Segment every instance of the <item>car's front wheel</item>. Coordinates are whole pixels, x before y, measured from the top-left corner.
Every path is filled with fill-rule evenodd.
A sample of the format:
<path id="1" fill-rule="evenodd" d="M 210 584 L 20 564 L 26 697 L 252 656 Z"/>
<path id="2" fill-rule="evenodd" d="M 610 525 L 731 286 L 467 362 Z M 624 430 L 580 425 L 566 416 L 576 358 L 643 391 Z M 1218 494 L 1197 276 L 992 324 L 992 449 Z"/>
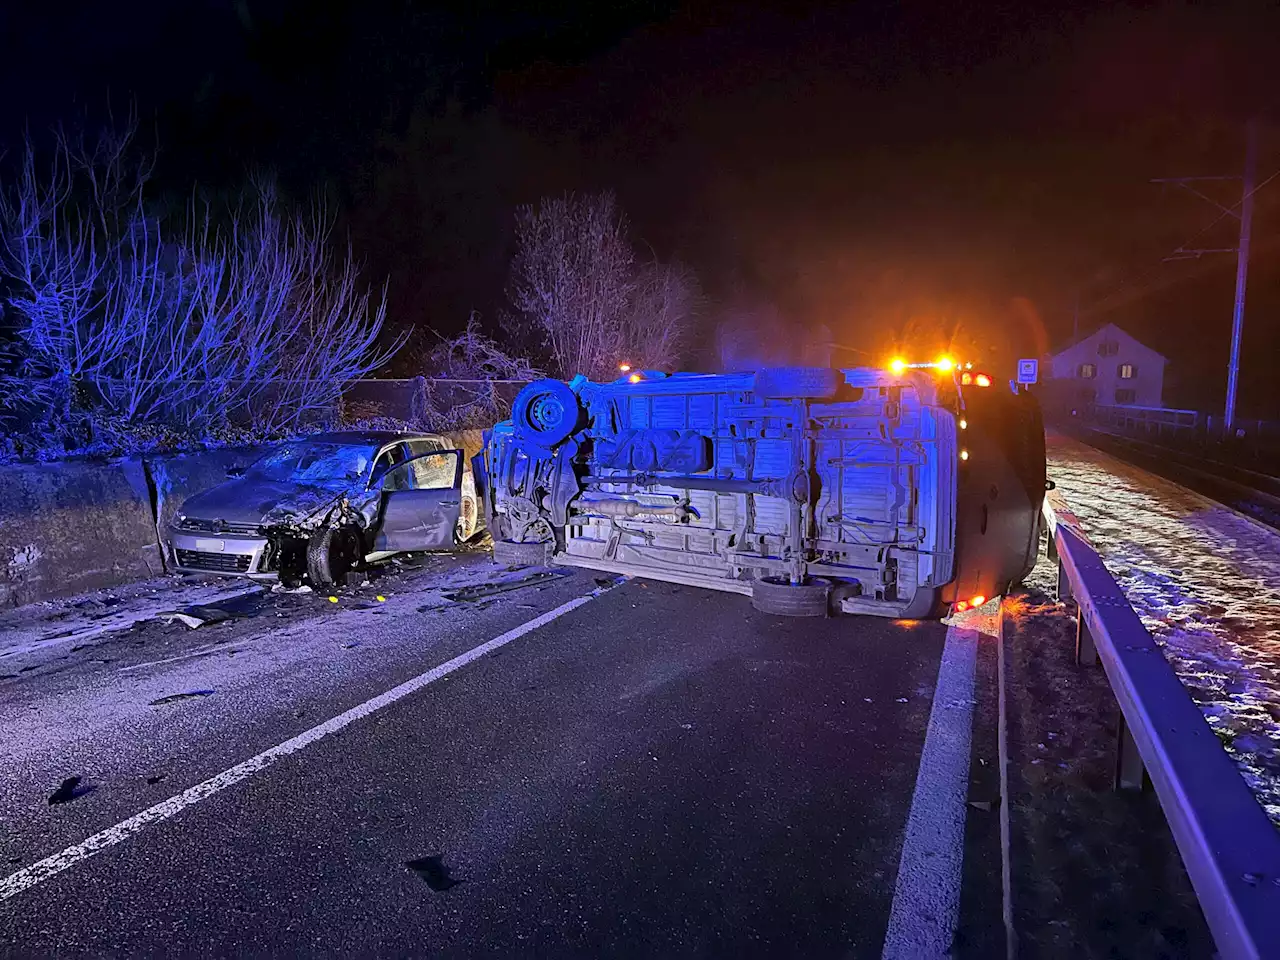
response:
<path id="1" fill-rule="evenodd" d="M 345 585 L 348 573 L 354 569 L 361 559 L 360 532 L 352 527 L 338 526 L 321 528 L 313 533 L 308 541 L 307 554 L 307 571 L 313 587 L 321 589 Z"/>
<path id="2" fill-rule="evenodd" d="M 461 501 L 460 512 L 455 531 L 455 542 L 460 545 L 468 542 L 476 535 L 478 523 L 478 504 L 474 498 L 468 497 L 464 494 Z"/>

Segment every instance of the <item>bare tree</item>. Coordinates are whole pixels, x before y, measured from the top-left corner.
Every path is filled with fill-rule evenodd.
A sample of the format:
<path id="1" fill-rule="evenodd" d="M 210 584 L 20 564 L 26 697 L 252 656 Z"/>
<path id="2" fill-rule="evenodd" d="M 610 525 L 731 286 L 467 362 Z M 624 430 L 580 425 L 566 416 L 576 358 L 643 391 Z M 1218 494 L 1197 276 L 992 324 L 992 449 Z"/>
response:
<path id="1" fill-rule="evenodd" d="M 517 252 L 512 264 L 509 296 L 521 322 L 536 333 L 558 375 L 568 377 L 581 373 L 594 377 L 605 376 L 617 366 L 623 346 L 624 327 L 634 287 L 634 254 L 628 241 L 626 223 L 611 193 L 583 195 L 570 193 L 558 198 L 545 198 L 536 206 L 522 206 L 516 213 Z"/>
<path id="2" fill-rule="evenodd" d="M 385 294 L 376 297 L 359 283 L 359 270 L 348 248 L 340 259 L 332 253 L 332 216 L 322 205 L 282 218 L 272 190 L 259 188 L 257 203 L 236 213 L 232 235 L 222 248 L 232 267 L 224 282 L 207 289 L 231 324 L 226 334 L 239 369 L 224 372 L 235 386 L 236 403 L 247 412 L 255 428 L 262 432 L 287 432 L 321 420 L 335 410 L 344 385 L 382 367 L 407 339 L 407 332 L 381 348 L 378 341 L 385 319 Z"/>
<path id="3" fill-rule="evenodd" d="M 629 363 L 636 367 L 670 371 L 678 366 L 687 352 L 694 324 L 700 312 L 702 297 L 697 279 L 692 270 L 680 263 L 663 264 L 654 262 L 643 266 L 636 272 L 631 300 L 623 327 L 623 350 Z"/>
<path id="4" fill-rule="evenodd" d="M 197 436 L 234 418 L 261 433 L 284 433 L 315 422 L 334 409 L 344 384 L 382 366 L 404 338 L 378 348 L 385 303 L 362 287 L 350 252 L 339 258 L 332 253 L 332 218 L 324 207 L 283 215 L 269 184 L 260 183 L 230 215 L 227 229 L 215 228 L 209 209 L 191 205 L 185 227 L 166 235 L 165 222 L 145 207 L 150 160 L 131 161 L 132 123 L 121 133 L 106 133 L 93 143 L 58 134 L 47 169 L 38 165 L 36 148 L 28 142 L 14 181 L 0 189 L 0 288 L 15 325 L 16 344 L 0 382 L 0 399 L 20 397 L 60 431 L 65 443 L 83 442 L 94 429 L 160 424 Z"/>
<path id="5" fill-rule="evenodd" d="M 122 135 L 105 135 L 92 145 L 57 132 L 47 172 L 39 169 L 35 147 L 28 138 L 13 182 L 0 193 L 0 264 L 3 268 L 8 312 L 16 317 L 17 357 L 1 387 L 7 401 L 19 398 L 66 423 L 71 420 L 73 392 L 86 380 L 94 381 L 98 372 L 116 366 L 126 356 L 128 336 L 124 324 L 103 317 L 103 308 L 124 246 L 128 223 L 139 210 L 148 168 L 125 162 L 134 128 L 132 121 Z"/>

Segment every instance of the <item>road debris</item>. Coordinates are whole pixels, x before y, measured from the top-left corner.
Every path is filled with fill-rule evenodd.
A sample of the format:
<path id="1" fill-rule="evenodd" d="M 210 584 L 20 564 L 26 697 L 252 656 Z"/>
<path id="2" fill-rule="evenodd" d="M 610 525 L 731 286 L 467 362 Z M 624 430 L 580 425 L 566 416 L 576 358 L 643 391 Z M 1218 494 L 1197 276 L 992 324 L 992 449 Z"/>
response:
<path id="1" fill-rule="evenodd" d="M 198 698 L 211 695 L 216 691 L 211 690 L 196 690 L 183 692 L 164 696 L 150 702 L 149 706 L 158 706 L 178 702 L 189 699 Z"/>
<path id="2" fill-rule="evenodd" d="M 435 892 L 444 892 L 465 881 L 450 876 L 449 867 L 444 864 L 442 855 L 430 855 L 425 857 L 405 862 L 404 866 L 417 875 Z"/>
<path id="3" fill-rule="evenodd" d="M 49 806 L 67 803 L 90 791 L 86 786 L 82 786 L 82 777 L 78 775 L 73 775 L 64 779 L 59 786 L 48 798 Z"/>
<path id="4" fill-rule="evenodd" d="M 471 584 L 441 595 L 447 600 L 467 602 L 496 594 L 552 582 L 569 575 L 563 572 L 553 571 L 538 571 L 513 580 Z"/>
<path id="5" fill-rule="evenodd" d="M 271 593 L 300 594 L 307 594 L 313 592 L 312 587 L 306 584 L 301 584 L 295 587 L 289 587 L 280 582 L 276 582 L 271 588 Z"/>

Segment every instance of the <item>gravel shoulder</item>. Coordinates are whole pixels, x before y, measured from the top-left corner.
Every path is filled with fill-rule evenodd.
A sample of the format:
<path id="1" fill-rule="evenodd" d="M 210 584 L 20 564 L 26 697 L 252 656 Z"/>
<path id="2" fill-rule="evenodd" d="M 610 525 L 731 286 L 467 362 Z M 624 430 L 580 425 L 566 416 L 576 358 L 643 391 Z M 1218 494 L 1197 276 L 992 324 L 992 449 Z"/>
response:
<path id="1" fill-rule="evenodd" d="M 1022 956 L 1041 958 L 1195 958 L 1215 956 L 1214 945 L 1158 801 L 1151 789 L 1138 793 L 1112 791 L 1119 710 L 1102 669 L 1075 665 L 1075 615 L 1051 598 L 1053 567 L 1042 559 L 1022 593 L 1005 599 L 1002 611 L 1008 733 L 1013 916 Z"/>

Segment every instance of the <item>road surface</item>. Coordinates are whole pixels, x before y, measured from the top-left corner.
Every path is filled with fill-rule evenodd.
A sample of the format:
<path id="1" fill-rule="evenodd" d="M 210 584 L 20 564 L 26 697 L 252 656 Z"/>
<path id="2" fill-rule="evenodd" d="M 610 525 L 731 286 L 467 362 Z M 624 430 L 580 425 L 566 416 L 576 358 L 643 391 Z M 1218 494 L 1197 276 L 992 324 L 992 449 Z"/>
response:
<path id="1" fill-rule="evenodd" d="M 193 629 L 155 619 L 70 642 L 61 630 L 0 634 L 0 954 L 31 956 L 131 955 L 730 956 L 993 956 L 1002 952 L 999 837 L 990 814 L 975 817 L 965 799 L 993 796 L 996 746 L 989 617 L 958 627 L 857 618 L 791 620 L 755 614 L 743 597 L 575 571 L 520 587 L 529 570 L 504 571 L 476 554 L 435 558 L 336 597 L 259 593 L 223 605 L 239 616 Z M 447 600 L 450 588 L 498 580 L 516 589 L 475 600 Z M 76 775 L 68 803 L 49 802 L 63 781 Z"/>

